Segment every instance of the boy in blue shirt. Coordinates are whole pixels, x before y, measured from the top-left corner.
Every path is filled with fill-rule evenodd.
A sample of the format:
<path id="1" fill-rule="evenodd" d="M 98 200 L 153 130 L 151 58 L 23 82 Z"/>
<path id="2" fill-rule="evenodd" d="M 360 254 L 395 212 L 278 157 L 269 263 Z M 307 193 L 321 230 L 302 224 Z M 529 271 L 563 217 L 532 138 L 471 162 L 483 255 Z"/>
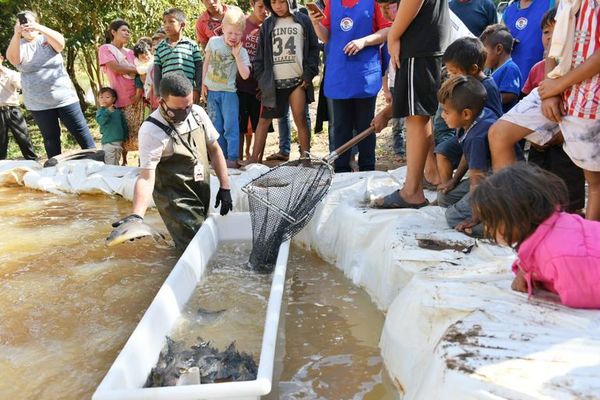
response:
<path id="1" fill-rule="evenodd" d="M 487 136 L 489 127 L 495 123 L 498 118 L 494 112 L 484 106 L 487 95 L 485 87 L 478 79 L 470 76 L 457 76 L 449 79 L 443 84 L 438 93 L 438 100 L 442 107 L 442 117 L 449 127 L 457 130 L 458 140 L 468 167 L 469 179 L 464 180 L 455 188 L 446 194 L 438 192 L 438 203 L 443 206 L 448 206 L 446 213 L 446 219 L 450 227 L 475 236 L 482 236 L 483 232 L 482 225 L 474 219 L 469 202 L 470 194 L 486 177 L 491 169 L 491 157 Z"/>
<path id="2" fill-rule="evenodd" d="M 104 160 L 105 164 L 114 165 L 119 165 L 120 160 L 123 153 L 123 142 L 127 140 L 128 136 L 128 128 L 122 111 L 114 106 L 117 99 L 117 94 L 115 90 L 109 87 L 102 87 L 99 92 L 99 107 L 96 114 L 96 120 L 99 126 L 102 137 L 101 141 L 103 150 L 105 151 Z"/>
<path id="3" fill-rule="evenodd" d="M 487 26 L 480 38 L 487 52 L 487 56 L 485 66 L 492 71 L 492 77 L 496 83 L 501 93 L 503 112 L 505 113 L 511 109 L 518 101 L 523 83 L 522 76 L 518 66 L 512 61 L 511 54 L 514 42 L 513 37 L 506 26 L 499 24 Z"/>

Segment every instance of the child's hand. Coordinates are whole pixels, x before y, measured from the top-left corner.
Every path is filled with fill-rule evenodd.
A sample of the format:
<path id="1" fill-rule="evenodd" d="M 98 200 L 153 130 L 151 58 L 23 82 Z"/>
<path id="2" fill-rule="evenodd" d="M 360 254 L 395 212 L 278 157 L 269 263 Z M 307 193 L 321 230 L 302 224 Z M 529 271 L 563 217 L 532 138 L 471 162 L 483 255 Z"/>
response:
<path id="1" fill-rule="evenodd" d="M 358 54 L 365 46 L 366 42 L 363 37 L 359 39 L 356 39 L 351 41 L 347 43 L 343 50 L 346 55 L 352 56 Z"/>
<path id="2" fill-rule="evenodd" d="M 203 84 L 202 86 L 201 93 L 201 99 L 204 99 L 202 100 L 207 101 L 208 90 L 207 86 Z"/>
<path id="3" fill-rule="evenodd" d="M 474 218 L 473 218 L 462 221 L 454 227 L 457 231 L 465 233 L 467 235 L 473 235 L 472 228 L 475 226 L 480 222 Z"/>
<path id="4" fill-rule="evenodd" d="M 566 113 L 565 106 L 561 96 L 555 96 L 542 100 L 542 113 L 545 117 L 554 122 L 561 123 L 562 117 Z"/>
<path id="5" fill-rule="evenodd" d="M 526 293 L 528 293 L 528 287 L 524 274 L 520 269 L 513 280 L 513 281 L 511 285 L 511 289 L 515 291 Z"/>
<path id="6" fill-rule="evenodd" d="M 451 179 L 447 181 L 447 182 L 439 184 L 437 187 L 437 191 L 446 194 L 453 190 L 455 187 L 456 189 L 457 183 L 454 179 Z"/>
<path id="7" fill-rule="evenodd" d="M 565 89 L 562 84 L 562 78 L 552 79 L 547 78 L 540 83 L 538 87 L 538 92 L 542 100 L 547 99 L 547 98 L 560 95 Z"/>
<path id="8" fill-rule="evenodd" d="M 232 54 L 236 59 L 239 57 L 242 46 L 242 44 L 240 40 L 239 42 L 231 47 Z"/>
<path id="9" fill-rule="evenodd" d="M 383 93 L 386 104 L 390 104 L 392 103 L 393 97 L 391 92 L 388 87 L 383 87 Z"/>
<path id="10" fill-rule="evenodd" d="M 382 130 L 387 127 L 389 120 L 384 114 L 385 113 L 379 112 L 373 119 L 370 125 L 372 127 L 373 127 L 375 132 L 378 133 Z"/>
<path id="11" fill-rule="evenodd" d="M 305 80 L 304 79 L 300 85 L 301 88 L 306 90 L 309 86 L 309 82 Z"/>

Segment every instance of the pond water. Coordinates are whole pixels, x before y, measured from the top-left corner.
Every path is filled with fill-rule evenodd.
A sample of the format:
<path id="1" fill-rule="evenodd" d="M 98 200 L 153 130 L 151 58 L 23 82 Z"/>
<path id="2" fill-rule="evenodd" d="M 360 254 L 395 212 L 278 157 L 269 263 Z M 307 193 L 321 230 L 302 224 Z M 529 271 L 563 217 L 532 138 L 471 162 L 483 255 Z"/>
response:
<path id="1" fill-rule="evenodd" d="M 121 199 L 102 196 L 60 196 L 13 187 L 0 187 L 0 376 L 0 398 L 47 398 L 78 399 L 89 398 L 96 388 L 177 260 L 178 253 L 167 247 L 159 247 L 150 239 L 108 248 L 103 240 L 110 231 L 110 222 L 129 213 L 130 203 Z M 377 346 L 384 318 L 371 302 L 365 292 L 351 284 L 339 270 L 300 248 L 292 247 L 288 269 L 287 304 L 283 318 L 283 369 L 275 398 L 290 399 L 396 399 L 395 390 L 387 378 Z M 258 361 L 262 323 L 270 281 L 267 275 L 259 275 L 240 269 L 236 260 L 248 259 L 249 243 L 226 244 L 225 258 L 215 263 L 214 272 L 197 291 L 189 304 L 190 312 L 174 331 L 174 335 L 190 341 L 201 335 L 221 347 L 235 339 L 240 349 L 255 354 Z M 227 310 L 205 330 L 199 329 L 194 311 L 201 307 L 208 310 Z M 147 222 L 165 232 L 157 212 L 151 210 L 146 217 Z"/>

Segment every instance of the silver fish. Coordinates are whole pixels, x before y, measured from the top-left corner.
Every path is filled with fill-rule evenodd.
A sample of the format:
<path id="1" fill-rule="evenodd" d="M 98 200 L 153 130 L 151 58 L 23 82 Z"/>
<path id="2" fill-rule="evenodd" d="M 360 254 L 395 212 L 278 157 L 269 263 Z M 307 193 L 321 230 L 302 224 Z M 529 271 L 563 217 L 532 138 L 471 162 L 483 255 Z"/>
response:
<path id="1" fill-rule="evenodd" d="M 106 245 L 110 247 L 111 246 L 117 245 L 127 241 L 142 238 L 150 235 L 156 241 L 165 240 L 165 236 L 157 230 L 141 221 L 130 221 L 122 224 L 112 230 L 112 231 L 106 239 Z"/>

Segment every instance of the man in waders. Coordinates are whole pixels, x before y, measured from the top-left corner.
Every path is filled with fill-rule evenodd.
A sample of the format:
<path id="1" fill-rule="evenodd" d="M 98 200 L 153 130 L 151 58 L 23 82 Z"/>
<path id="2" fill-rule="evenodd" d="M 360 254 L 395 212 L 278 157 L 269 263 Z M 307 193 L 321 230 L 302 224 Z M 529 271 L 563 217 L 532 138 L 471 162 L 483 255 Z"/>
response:
<path id="1" fill-rule="evenodd" d="M 153 112 L 139 128 L 139 155 L 141 171 L 135 184 L 132 214 L 114 223 L 112 227 L 118 227 L 124 223 L 141 222 L 152 196 L 162 218 L 178 249 L 184 250 L 206 218 L 210 199 L 210 176 L 208 155 L 220 183 L 220 188 L 217 194 L 215 207 L 221 205 L 220 214 L 225 216 L 232 208 L 232 203 L 225 160 L 217 140 L 219 136 L 205 111 L 199 106 L 193 104 L 193 88 L 191 82 L 183 75 L 176 73 L 165 75 L 161 81 L 159 91 L 161 99 L 158 109 Z"/>

